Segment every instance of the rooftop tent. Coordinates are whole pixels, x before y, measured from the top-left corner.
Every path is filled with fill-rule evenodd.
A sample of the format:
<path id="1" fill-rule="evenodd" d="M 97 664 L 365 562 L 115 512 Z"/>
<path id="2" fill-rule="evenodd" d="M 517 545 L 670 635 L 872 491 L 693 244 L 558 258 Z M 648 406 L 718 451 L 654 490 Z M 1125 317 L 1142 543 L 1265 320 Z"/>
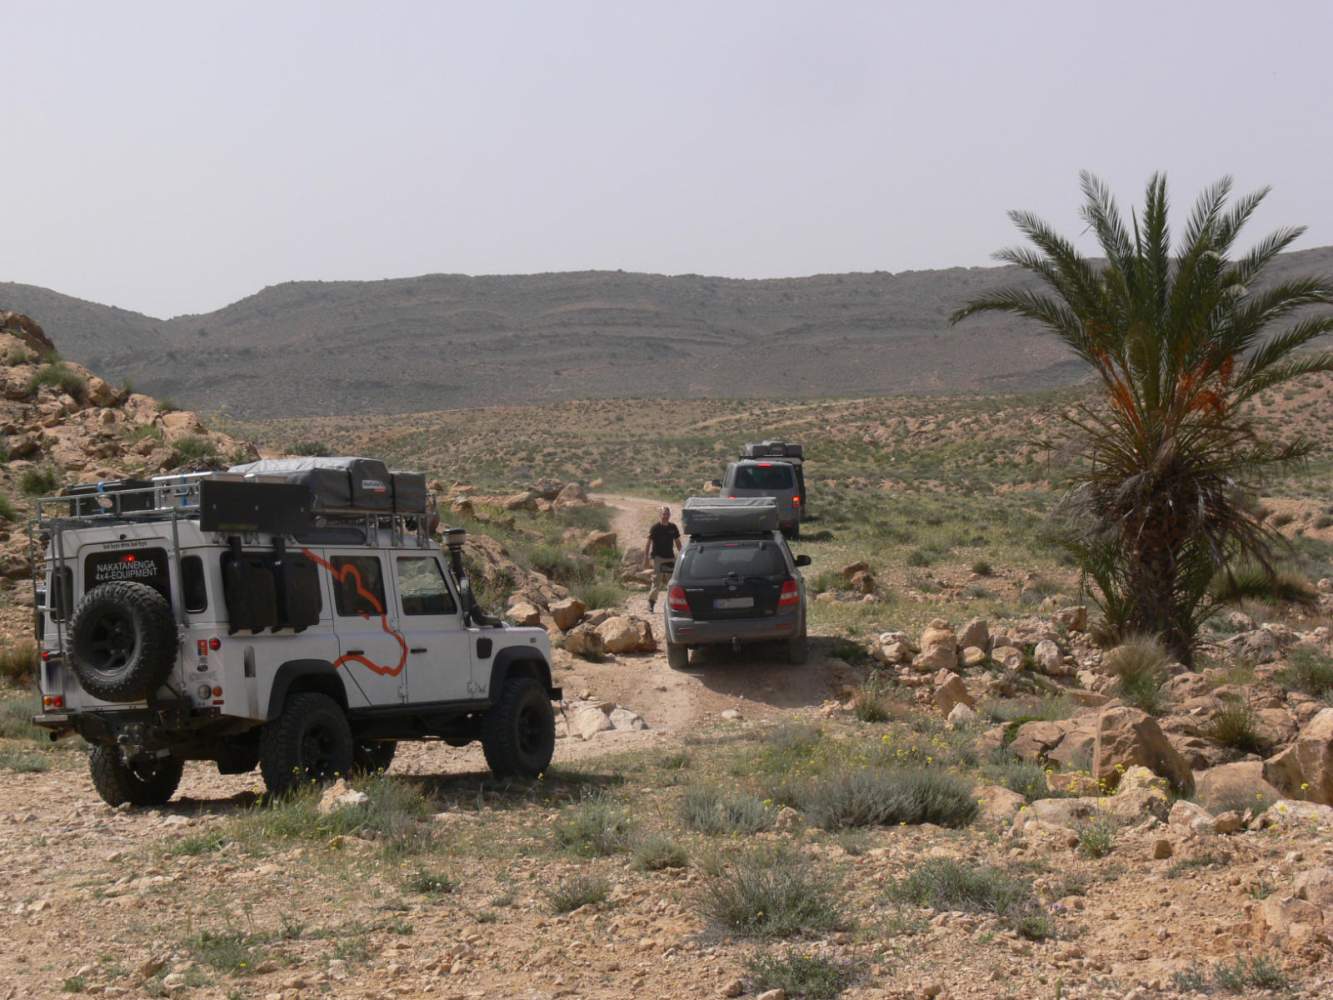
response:
<path id="1" fill-rule="evenodd" d="M 690 497 L 685 502 L 682 513 L 682 524 L 686 534 L 698 537 L 732 534 L 746 534 L 775 531 L 779 527 L 777 501 L 772 497 L 725 498 L 719 497 Z"/>
<path id="2" fill-rule="evenodd" d="M 267 459 L 230 467 L 229 472 L 253 477 L 305 486 L 313 494 L 315 511 L 393 512 L 394 508 L 394 481 L 386 465 L 380 460 L 355 457 L 308 457 L 302 458 Z"/>
<path id="3" fill-rule="evenodd" d="M 768 458 L 775 458 L 799 462 L 803 460 L 803 449 L 800 444 L 786 443 L 781 441 L 767 440 L 759 443 L 746 443 L 742 446 L 740 458 L 745 459 Z"/>

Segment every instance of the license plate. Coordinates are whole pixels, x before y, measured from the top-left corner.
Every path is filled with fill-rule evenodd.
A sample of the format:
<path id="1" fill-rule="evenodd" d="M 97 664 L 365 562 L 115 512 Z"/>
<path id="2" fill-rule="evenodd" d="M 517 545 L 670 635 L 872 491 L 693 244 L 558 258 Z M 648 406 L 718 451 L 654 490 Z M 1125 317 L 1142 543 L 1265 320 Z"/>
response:
<path id="1" fill-rule="evenodd" d="M 745 597 L 719 598 L 714 600 L 714 609 L 729 609 L 752 608 L 754 605 L 754 599 L 751 595 Z"/>

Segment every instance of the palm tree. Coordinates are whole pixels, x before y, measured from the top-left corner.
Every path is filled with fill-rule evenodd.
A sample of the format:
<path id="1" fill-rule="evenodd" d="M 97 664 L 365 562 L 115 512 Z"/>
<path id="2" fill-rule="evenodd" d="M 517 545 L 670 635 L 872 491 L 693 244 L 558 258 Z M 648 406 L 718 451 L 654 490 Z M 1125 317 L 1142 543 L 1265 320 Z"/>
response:
<path id="1" fill-rule="evenodd" d="M 1312 447 L 1304 440 L 1269 441 L 1256 429 L 1244 404 L 1258 393 L 1302 376 L 1333 370 L 1333 353 L 1308 349 L 1314 340 L 1333 330 L 1333 314 L 1307 307 L 1333 304 L 1333 281 L 1314 277 L 1257 285 L 1266 266 L 1305 232 L 1303 228 L 1281 228 L 1235 259 L 1230 256 L 1240 231 L 1267 193 L 1267 188 L 1228 203 L 1232 180 L 1224 177 L 1198 197 L 1174 256 L 1168 224 L 1167 184 L 1163 174 L 1150 177 L 1141 217 L 1132 213 L 1128 229 L 1105 183 L 1084 172 L 1082 216 L 1099 241 L 1106 262 L 1089 260 L 1034 214 L 1011 211 L 1010 218 L 1033 246 L 1002 250 L 996 257 L 1036 275 L 1044 289 L 1009 288 L 975 299 L 953 314 L 951 323 L 987 311 L 1004 311 L 1034 320 L 1066 343 L 1099 377 L 1100 393 L 1070 416 L 1083 459 L 1066 502 L 1080 529 L 1071 539 L 1094 583 L 1109 625 L 1121 632 L 1155 633 L 1181 662 L 1190 663 L 1198 627 L 1211 610 L 1207 588 L 1214 575 L 1242 557 L 1272 570 L 1273 550 L 1281 536 L 1265 524 L 1253 501 L 1263 474 L 1307 455 Z"/>

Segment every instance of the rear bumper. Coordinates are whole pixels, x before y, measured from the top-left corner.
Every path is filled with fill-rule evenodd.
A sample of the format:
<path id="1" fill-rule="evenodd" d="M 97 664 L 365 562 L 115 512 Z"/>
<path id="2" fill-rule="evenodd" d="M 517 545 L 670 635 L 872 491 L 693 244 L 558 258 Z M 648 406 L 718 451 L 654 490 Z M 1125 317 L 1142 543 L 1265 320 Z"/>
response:
<path id="1" fill-rule="evenodd" d="M 691 645 L 724 644 L 780 640 L 790 638 L 798 634 L 800 626 L 800 612 L 795 612 L 776 616 L 754 619 L 736 619 L 712 621 L 702 621 L 688 618 L 668 617 L 666 621 L 667 639 L 674 644 Z"/>

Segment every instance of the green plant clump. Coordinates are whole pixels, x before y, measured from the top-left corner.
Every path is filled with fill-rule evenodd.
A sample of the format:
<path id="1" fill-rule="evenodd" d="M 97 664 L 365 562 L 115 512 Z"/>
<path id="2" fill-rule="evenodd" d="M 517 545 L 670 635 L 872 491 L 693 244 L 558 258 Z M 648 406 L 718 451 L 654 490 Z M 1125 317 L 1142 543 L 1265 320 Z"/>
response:
<path id="1" fill-rule="evenodd" d="M 743 856 L 713 880 L 705 890 L 704 909 L 708 916 L 725 929 L 745 936 L 783 938 L 803 933 L 834 930 L 842 923 L 839 902 L 829 881 L 812 870 L 808 863 L 790 850 L 759 850 Z"/>
<path id="2" fill-rule="evenodd" d="M 779 794 L 783 800 L 801 810 L 820 828 L 831 831 L 855 827 L 932 824 L 948 827 L 963 827 L 972 822 L 979 810 L 971 784 L 943 771 L 920 768 L 890 768 L 861 768 L 828 775 L 784 787 Z"/>
<path id="3" fill-rule="evenodd" d="M 779 988 L 788 997 L 809 1000 L 831 1000 L 856 981 L 858 969 L 853 964 L 828 958 L 812 953 L 792 951 L 783 954 L 760 953 L 751 958 L 746 970 L 754 993 L 758 994 Z"/>
<path id="4" fill-rule="evenodd" d="M 770 828 L 775 820 L 774 812 L 755 796 L 708 787 L 693 787 L 687 790 L 681 805 L 681 819 L 688 828 L 705 834 L 753 834 Z"/>

